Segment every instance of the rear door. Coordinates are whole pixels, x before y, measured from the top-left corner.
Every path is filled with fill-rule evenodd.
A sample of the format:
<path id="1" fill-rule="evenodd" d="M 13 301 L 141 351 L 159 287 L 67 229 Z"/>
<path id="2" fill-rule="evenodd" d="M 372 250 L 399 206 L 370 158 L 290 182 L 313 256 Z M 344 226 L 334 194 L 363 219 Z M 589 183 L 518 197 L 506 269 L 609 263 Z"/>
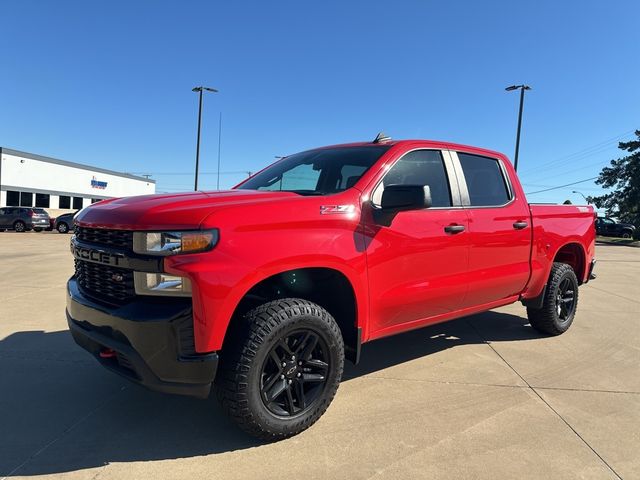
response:
<path id="1" fill-rule="evenodd" d="M 467 288 L 466 280 L 469 245 L 467 235 L 467 214 L 461 203 L 454 170 L 448 155 L 438 150 L 418 149 L 406 153 L 395 162 L 374 189 L 368 206 L 369 214 L 364 214 L 367 260 L 372 324 L 371 337 L 377 337 L 403 330 L 410 324 L 428 324 L 429 320 L 459 309 L 463 303 Z M 420 210 L 398 212 L 390 221 L 381 222 L 375 220 L 384 187 L 391 184 L 400 185 L 429 185 L 432 198 L 432 207 Z"/>
<path id="2" fill-rule="evenodd" d="M 452 158 L 456 167 L 459 179 L 462 201 L 468 213 L 469 225 L 468 230 L 470 246 L 469 257 L 469 289 L 464 302 L 466 307 L 473 307 L 497 301 L 520 294 L 528 281 L 530 270 L 531 227 L 529 206 L 524 198 L 517 198 L 506 171 L 506 167 L 500 159 L 461 152 L 451 152 Z"/>

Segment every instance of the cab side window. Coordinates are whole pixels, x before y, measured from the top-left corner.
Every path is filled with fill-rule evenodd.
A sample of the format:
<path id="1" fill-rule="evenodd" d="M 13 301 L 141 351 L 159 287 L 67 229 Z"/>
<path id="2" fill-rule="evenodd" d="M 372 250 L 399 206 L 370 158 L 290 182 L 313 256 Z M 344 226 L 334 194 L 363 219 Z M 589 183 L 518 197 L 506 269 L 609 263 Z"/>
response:
<path id="1" fill-rule="evenodd" d="M 425 185 L 430 187 L 432 207 L 452 207 L 450 188 L 441 152 L 434 150 L 417 150 L 408 153 L 398 160 L 390 169 L 372 194 L 372 204 L 379 207 L 385 186 L 392 185 Z"/>
<path id="2" fill-rule="evenodd" d="M 458 152 L 457 154 L 464 174 L 470 199 L 470 206 L 501 206 L 506 204 L 510 200 L 511 196 L 501 168 L 496 159 L 482 156 Z"/>

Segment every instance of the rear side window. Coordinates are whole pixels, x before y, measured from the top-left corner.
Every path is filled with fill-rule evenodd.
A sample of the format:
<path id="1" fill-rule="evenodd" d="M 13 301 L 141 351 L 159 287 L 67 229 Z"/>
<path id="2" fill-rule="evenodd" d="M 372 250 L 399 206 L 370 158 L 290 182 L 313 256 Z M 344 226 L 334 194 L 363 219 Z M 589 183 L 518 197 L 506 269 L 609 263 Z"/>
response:
<path id="1" fill-rule="evenodd" d="M 390 185 L 424 185 L 429 186 L 431 195 L 432 207 L 448 207 L 452 206 L 451 195 L 448 180 L 441 152 L 434 150 L 417 150 L 408 153 L 398 160 L 387 173 L 372 195 L 372 203 L 379 207 L 384 187 Z"/>
<path id="2" fill-rule="evenodd" d="M 506 204 L 510 199 L 509 191 L 499 164 L 496 159 L 487 157 L 458 152 L 458 157 L 460 161 L 465 178 L 470 199 L 470 206 L 500 206 Z"/>

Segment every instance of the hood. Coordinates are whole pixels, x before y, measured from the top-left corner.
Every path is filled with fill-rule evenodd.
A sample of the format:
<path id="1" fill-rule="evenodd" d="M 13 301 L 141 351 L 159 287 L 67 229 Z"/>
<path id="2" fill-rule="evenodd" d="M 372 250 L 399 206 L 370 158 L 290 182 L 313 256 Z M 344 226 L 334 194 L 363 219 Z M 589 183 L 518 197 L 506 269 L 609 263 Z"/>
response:
<path id="1" fill-rule="evenodd" d="M 234 207 L 244 204 L 253 204 L 280 200 L 287 198 L 299 198 L 297 194 L 290 192 L 275 192 L 248 190 L 206 191 L 172 194 L 160 194 L 120 198 L 102 201 L 84 209 L 76 218 L 77 224 L 83 227 L 135 230 L 197 229 L 204 219 L 212 213 L 226 207 Z"/>

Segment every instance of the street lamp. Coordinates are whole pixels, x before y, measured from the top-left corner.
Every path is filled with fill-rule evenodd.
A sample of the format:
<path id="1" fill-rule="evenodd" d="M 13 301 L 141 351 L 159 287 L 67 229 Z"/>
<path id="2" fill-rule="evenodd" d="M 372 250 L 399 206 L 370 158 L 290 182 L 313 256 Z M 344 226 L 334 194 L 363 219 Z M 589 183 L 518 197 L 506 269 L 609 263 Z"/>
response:
<path id="1" fill-rule="evenodd" d="M 514 168 L 517 172 L 518 163 L 519 147 L 521 130 L 522 118 L 524 99 L 524 94 L 525 90 L 531 90 L 531 87 L 523 84 L 521 85 L 513 85 L 505 88 L 506 91 L 511 91 L 515 90 L 520 89 L 520 96 L 519 111 L 516 142 L 514 164 Z"/>
<path id="2" fill-rule="evenodd" d="M 202 110 L 203 98 L 203 91 L 208 91 L 214 93 L 219 92 L 216 89 L 202 86 L 192 88 L 192 92 L 199 92 L 199 111 L 198 116 L 197 139 L 196 157 L 195 172 L 195 179 L 194 190 L 197 191 L 198 187 L 198 179 L 199 161 L 200 145 L 201 123 Z"/>
<path id="3" fill-rule="evenodd" d="M 584 199 L 587 204 L 588 206 L 589 204 L 589 202 L 587 198 L 582 192 L 573 190 L 572 193 L 581 195 Z"/>

